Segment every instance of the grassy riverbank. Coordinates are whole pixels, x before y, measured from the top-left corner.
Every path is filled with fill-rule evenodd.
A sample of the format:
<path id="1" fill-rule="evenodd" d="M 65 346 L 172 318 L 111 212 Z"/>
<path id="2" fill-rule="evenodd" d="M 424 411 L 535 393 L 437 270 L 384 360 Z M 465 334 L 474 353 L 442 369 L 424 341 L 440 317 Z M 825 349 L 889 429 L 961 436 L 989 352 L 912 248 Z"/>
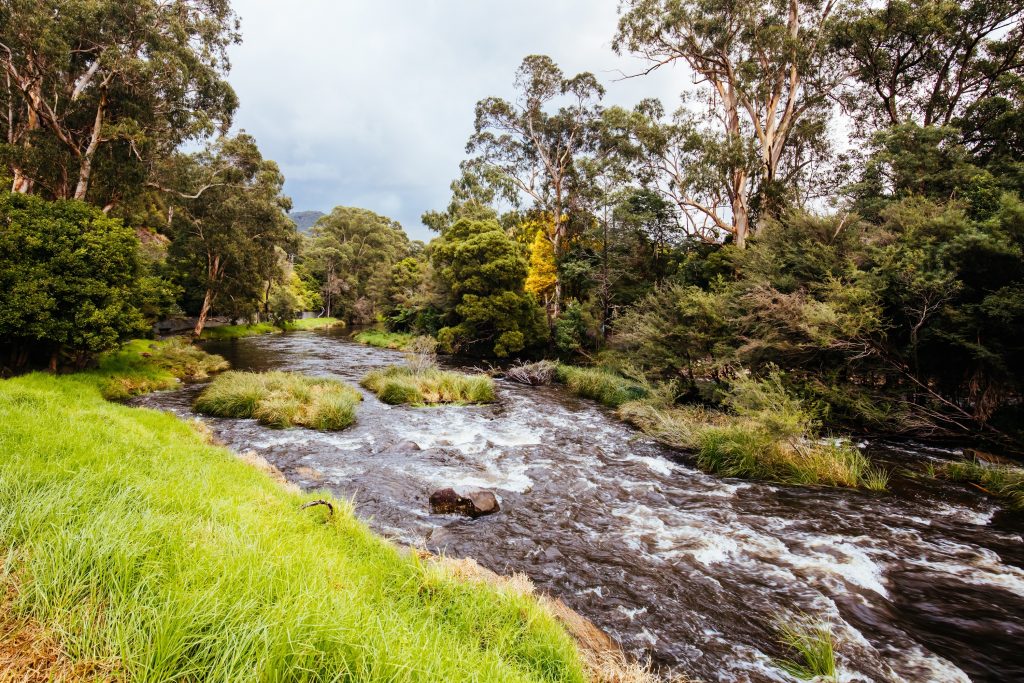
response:
<path id="1" fill-rule="evenodd" d="M 123 400 L 131 396 L 173 388 L 181 381 L 203 381 L 211 374 L 225 370 L 229 367 L 227 361 L 220 356 L 206 353 L 182 337 L 164 341 L 132 340 L 119 349 L 101 355 L 97 368 L 72 376 L 75 381 L 87 380 L 94 383 L 106 399 Z"/>
<path id="2" fill-rule="evenodd" d="M 351 338 L 357 342 L 371 346 L 395 350 L 405 350 L 410 343 L 416 338 L 416 335 L 405 333 L 391 332 L 375 329 L 370 329 L 358 333 Z"/>
<path id="3" fill-rule="evenodd" d="M 375 393 L 381 401 L 391 404 L 431 405 L 440 404 L 477 404 L 493 402 L 496 398 L 493 379 L 483 374 L 471 375 L 430 367 L 416 371 L 408 367 L 392 366 L 371 371 L 360 381 L 361 385 Z"/>
<path id="4" fill-rule="evenodd" d="M 1016 510 L 1024 510 L 1024 468 L 1010 465 L 992 465 L 974 461 L 949 462 L 938 468 L 937 473 L 948 480 L 972 484 L 986 493 L 1004 501 L 1007 507 Z"/>
<path id="5" fill-rule="evenodd" d="M 56 649 L 51 658 L 96 679 L 156 680 L 583 681 L 576 647 L 558 624 L 533 598 L 483 585 L 464 583 L 377 538 L 356 520 L 348 503 L 333 501 L 337 513 L 331 518 L 323 506 L 302 510 L 301 504 L 316 497 L 289 491 L 223 449 L 209 445 L 188 424 L 170 415 L 106 402 L 99 391 L 105 377 L 88 373 L 62 377 L 34 374 L 0 382 L 0 557 L 4 557 L 0 593 L 9 595 L 0 627 L 49 634 L 35 644 Z"/>
<path id="6" fill-rule="evenodd" d="M 236 418 L 255 418 L 262 424 L 274 428 L 285 428 L 297 425 L 319 430 L 341 430 L 354 423 L 357 404 L 362 400 L 362 395 L 353 388 L 333 379 L 309 377 L 297 373 L 279 372 L 255 373 L 231 371 L 219 376 L 196 398 L 195 409 L 200 413 L 213 416 Z"/>
<path id="7" fill-rule="evenodd" d="M 299 319 L 278 325 L 268 322 L 246 325 L 224 325 L 205 328 L 201 336 L 204 339 L 229 339 L 291 331 L 300 331 L 322 329 L 344 326 L 344 322 L 336 318 L 330 317 L 314 318 Z"/>

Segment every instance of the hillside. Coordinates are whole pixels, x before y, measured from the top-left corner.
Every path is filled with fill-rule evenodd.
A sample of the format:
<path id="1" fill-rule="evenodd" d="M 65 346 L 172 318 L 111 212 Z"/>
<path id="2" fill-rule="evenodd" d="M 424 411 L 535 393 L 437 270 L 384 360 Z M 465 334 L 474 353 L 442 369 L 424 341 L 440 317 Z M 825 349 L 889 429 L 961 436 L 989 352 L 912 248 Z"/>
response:
<path id="1" fill-rule="evenodd" d="M 314 224 L 325 214 L 319 211 L 297 211 L 288 214 L 289 218 L 296 223 L 298 230 L 304 234 L 309 234 Z"/>

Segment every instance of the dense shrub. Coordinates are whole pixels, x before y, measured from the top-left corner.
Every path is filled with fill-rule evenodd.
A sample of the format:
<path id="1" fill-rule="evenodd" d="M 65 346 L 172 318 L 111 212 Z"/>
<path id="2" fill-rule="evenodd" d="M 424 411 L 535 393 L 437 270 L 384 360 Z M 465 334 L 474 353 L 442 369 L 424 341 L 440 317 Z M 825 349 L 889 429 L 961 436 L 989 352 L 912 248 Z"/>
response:
<path id="1" fill-rule="evenodd" d="M 137 255 L 138 241 L 133 231 L 81 201 L 47 201 L 39 197 L 2 191 L 0 197 L 0 365 L 16 371 L 29 365 L 47 363 L 54 370 L 67 363 L 82 368 L 94 354 L 116 347 L 119 342 L 145 331 L 144 320 L 137 306 L 140 266 Z"/>

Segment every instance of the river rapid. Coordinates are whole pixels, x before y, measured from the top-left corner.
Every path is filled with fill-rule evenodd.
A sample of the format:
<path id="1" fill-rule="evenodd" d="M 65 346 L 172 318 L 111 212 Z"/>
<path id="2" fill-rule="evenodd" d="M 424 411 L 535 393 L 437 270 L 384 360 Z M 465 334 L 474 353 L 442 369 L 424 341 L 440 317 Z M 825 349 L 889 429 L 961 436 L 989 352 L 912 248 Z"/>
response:
<path id="1" fill-rule="evenodd" d="M 272 430 L 249 420 L 204 418 L 218 438 L 237 451 L 254 449 L 300 486 L 354 499 L 357 513 L 376 531 L 395 540 L 476 560 L 499 573 L 525 572 L 540 589 L 563 599 L 622 643 L 625 649 L 667 673 L 682 671 L 707 681 L 792 681 L 772 660 L 786 654 L 778 643 L 777 620 L 804 613 L 831 620 L 837 639 L 843 681 L 1024 681 L 1024 520 L 968 487 L 893 474 L 889 493 L 787 487 L 704 475 L 684 455 L 661 446 L 622 423 L 598 404 L 572 397 L 559 386 L 533 387 L 498 381 L 498 404 L 480 407 L 409 408 L 387 406 L 365 391 L 356 426 L 335 434 L 302 429 Z M 207 343 L 205 349 L 225 356 L 236 370 L 294 370 L 356 383 L 369 368 L 404 362 L 401 353 L 357 345 L 343 331 L 289 333 Z M 500 498 L 501 512 L 475 520 L 429 514 L 428 494 L 448 486 L 492 489 Z M 916 444 L 864 443 L 870 456 L 890 469 L 922 469 L 928 462 L 955 458 L 959 451 Z M 191 403 L 201 386 L 136 398 L 133 403 L 192 417 Z"/>

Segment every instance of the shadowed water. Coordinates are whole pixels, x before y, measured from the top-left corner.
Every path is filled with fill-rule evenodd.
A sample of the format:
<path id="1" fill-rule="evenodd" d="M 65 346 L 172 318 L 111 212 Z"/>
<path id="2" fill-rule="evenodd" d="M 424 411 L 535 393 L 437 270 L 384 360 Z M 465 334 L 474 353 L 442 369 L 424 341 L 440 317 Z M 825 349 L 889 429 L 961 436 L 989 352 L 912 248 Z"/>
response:
<path id="1" fill-rule="evenodd" d="M 961 486 L 894 475 L 888 494 L 785 487 L 704 475 L 678 454 L 635 432 L 598 405 L 571 397 L 559 387 L 529 387 L 499 381 L 499 402 L 489 407 L 389 408 L 367 393 L 355 426 L 341 433 L 267 429 L 250 420 L 206 419 L 219 438 L 236 450 L 255 449 L 298 484 L 354 498 L 357 512 L 381 534 L 457 556 L 470 556 L 498 572 L 525 571 L 541 589 L 561 598 L 616 637 L 628 650 L 668 670 L 681 670 L 709 681 L 792 681 L 771 660 L 782 655 L 775 626 L 780 616 L 803 612 L 831 619 L 838 638 L 842 681 L 1024 681 L 1024 553 L 1022 516 L 1005 513 L 979 493 Z M 353 344 L 338 332 L 269 335 L 207 344 L 207 350 L 225 355 L 236 369 L 298 371 L 356 382 L 369 368 L 402 362 L 402 354 Z M 475 520 L 429 514 L 427 496 L 446 486 L 489 488 L 500 496 L 502 512 Z M 870 444 L 867 451 L 890 469 L 954 457 L 957 452 L 918 445 Z M 188 414 L 198 387 L 140 397 L 134 403 Z"/>

